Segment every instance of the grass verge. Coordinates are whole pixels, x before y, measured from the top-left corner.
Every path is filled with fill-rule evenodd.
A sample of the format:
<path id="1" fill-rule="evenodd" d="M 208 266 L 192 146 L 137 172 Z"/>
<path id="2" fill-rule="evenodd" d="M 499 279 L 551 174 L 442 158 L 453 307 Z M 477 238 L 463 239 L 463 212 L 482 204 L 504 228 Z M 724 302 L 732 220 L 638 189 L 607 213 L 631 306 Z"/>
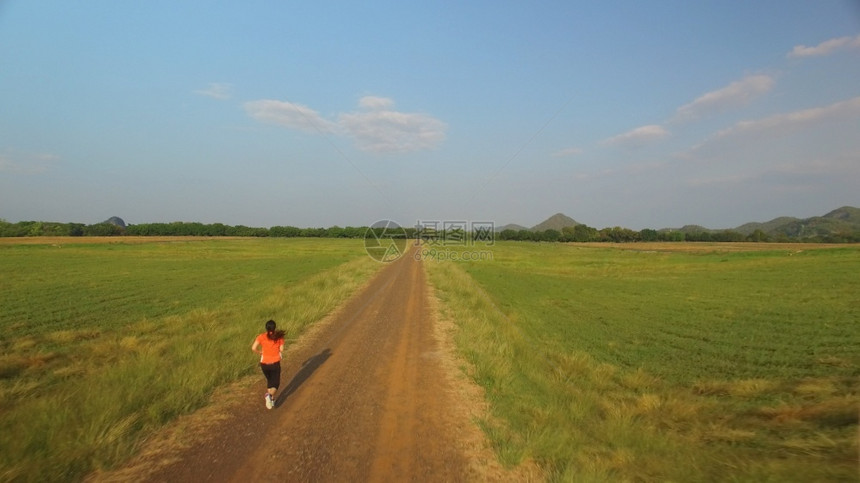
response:
<path id="1" fill-rule="evenodd" d="M 303 240 L 252 240 L 120 245 L 83 245 L 57 250 L 50 247 L 6 246 L 0 262 L 8 275 L 3 281 L 1 322 L 4 333 L 0 363 L 0 481 L 73 481 L 94 470 L 109 468 L 133 454 L 141 439 L 177 416 L 204 406 L 214 388 L 252 372 L 257 367 L 249 344 L 270 317 L 293 338 L 332 311 L 379 268 L 355 241 Z"/>
<path id="2" fill-rule="evenodd" d="M 503 463 L 514 466 L 525 459 L 535 460 L 553 481 L 855 481 L 858 473 L 858 409 L 860 405 L 860 308 L 855 295 L 860 289 L 860 249 L 849 247 L 792 253 L 779 250 L 687 253 L 618 251 L 613 249 L 534 244 L 500 243 L 494 249 L 494 262 L 426 264 L 446 317 L 457 323 L 456 345 L 469 362 L 471 377 L 484 388 L 492 412 L 482 425 Z"/>

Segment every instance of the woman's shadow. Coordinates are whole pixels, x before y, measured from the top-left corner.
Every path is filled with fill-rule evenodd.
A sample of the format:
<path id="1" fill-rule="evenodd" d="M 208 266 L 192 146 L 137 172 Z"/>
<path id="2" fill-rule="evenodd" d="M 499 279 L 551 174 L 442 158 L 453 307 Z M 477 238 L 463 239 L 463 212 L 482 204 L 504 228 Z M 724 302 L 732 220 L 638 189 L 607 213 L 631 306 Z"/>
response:
<path id="1" fill-rule="evenodd" d="M 292 379 L 285 387 L 275 402 L 275 406 L 278 407 L 293 393 L 330 357 L 332 353 L 330 349 L 327 348 L 308 359 L 303 363 L 301 368 Z"/>

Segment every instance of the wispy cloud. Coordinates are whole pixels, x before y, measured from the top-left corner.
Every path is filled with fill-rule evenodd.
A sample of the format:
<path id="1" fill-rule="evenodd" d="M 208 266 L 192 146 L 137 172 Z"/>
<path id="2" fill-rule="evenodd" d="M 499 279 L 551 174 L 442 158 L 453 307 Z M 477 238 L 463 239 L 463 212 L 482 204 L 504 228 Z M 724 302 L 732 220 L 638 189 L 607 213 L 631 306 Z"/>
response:
<path id="1" fill-rule="evenodd" d="M 324 118 L 316 111 L 306 106 L 289 102 L 274 100 L 258 100 L 246 102 L 244 107 L 249 116 L 259 121 L 276 124 L 292 129 L 296 129 L 308 132 L 334 132 L 337 126 Z"/>
<path id="2" fill-rule="evenodd" d="M 392 99 L 388 98 L 372 96 L 363 96 L 359 101 L 359 105 L 361 108 L 377 110 L 388 110 L 394 107 L 394 102 Z"/>
<path id="3" fill-rule="evenodd" d="M 428 115 L 419 113 L 404 113 L 392 110 L 394 105 L 392 100 L 383 98 L 365 97 L 358 104 L 368 110 L 342 114 L 338 118 L 339 125 L 349 133 L 356 141 L 359 149 L 371 152 L 405 152 L 434 149 L 444 140 L 447 127 L 445 123 Z"/>
<path id="4" fill-rule="evenodd" d="M 745 136 L 755 135 L 758 140 L 763 136 L 777 136 L 784 135 L 799 129 L 804 129 L 839 121 L 860 117 L 860 96 L 850 99 L 837 102 L 826 106 L 807 109 L 772 116 L 760 119 L 740 121 L 728 128 L 717 132 L 702 143 L 692 148 L 688 154 L 694 153 L 718 143 L 732 141 Z"/>
<path id="5" fill-rule="evenodd" d="M 576 156 L 582 154 L 583 152 L 582 148 L 573 147 L 568 148 L 564 149 L 552 153 L 552 157 L 567 157 Z"/>
<path id="6" fill-rule="evenodd" d="M 860 34 L 854 37 L 846 36 L 832 39 L 822 42 L 814 47 L 810 47 L 803 45 L 798 45 L 794 47 L 792 51 L 787 54 L 787 57 L 801 57 L 824 56 L 829 55 L 841 49 L 854 48 L 860 48 Z"/>
<path id="7" fill-rule="evenodd" d="M 784 114 L 780 114 L 757 120 L 750 120 L 740 121 L 733 126 L 718 132 L 714 137 L 718 139 L 746 133 L 770 131 L 771 132 L 782 132 L 800 127 L 806 127 L 822 123 L 831 122 L 860 116 L 860 96 L 847 100 L 834 103 L 827 106 L 807 109 Z"/>
<path id="8" fill-rule="evenodd" d="M 395 152 L 407 152 L 434 149 L 445 140 L 447 124 L 427 114 L 398 112 L 394 108 L 394 101 L 388 98 L 371 96 L 364 96 L 357 102 L 361 110 L 340 114 L 335 121 L 328 120 L 309 107 L 284 101 L 270 100 L 251 101 L 244 104 L 246 112 L 252 117 L 260 121 L 278 124 L 287 128 L 312 132 L 345 134 L 353 138 L 358 148 L 365 151 L 378 153 Z"/>
<path id="9" fill-rule="evenodd" d="M 693 101 L 677 109 L 676 120 L 692 120 L 708 114 L 746 105 L 753 99 L 768 92 L 773 86 L 775 82 L 771 76 L 761 74 L 748 76 L 738 81 L 732 82 L 727 86 L 704 94 Z"/>
<path id="10" fill-rule="evenodd" d="M 628 148 L 637 148 L 662 139 L 667 137 L 671 133 L 662 126 L 658 125 L 646 125 L 604 140 L 601 144 L 621 146 Z"/>
<path id="11" fill-rule="evenodd" d="M 25 175 L 34 175 L 43 174 L 49 172 L 52 165 L 61 158 L 52 154 L 32 154 L 10 153 L 8 152 L 0 154 L 0 172 Z"/>
<path id="12" fill-rule="evenodd" d="M 231 98 L 232 94 L 232 85 L 228 83 L 210 83 L 207 88 L 193 91 L 196 94 L 205 96 L 220 100 L 226 100 Z"/>

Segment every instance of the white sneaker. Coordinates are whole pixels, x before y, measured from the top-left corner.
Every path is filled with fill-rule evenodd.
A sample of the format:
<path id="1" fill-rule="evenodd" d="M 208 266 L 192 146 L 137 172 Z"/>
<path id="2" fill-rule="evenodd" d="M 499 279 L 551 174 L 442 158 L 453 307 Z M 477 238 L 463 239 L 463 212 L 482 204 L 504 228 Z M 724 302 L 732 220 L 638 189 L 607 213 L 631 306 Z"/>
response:
<path id="1" fill-rule="evenodd" d="M 274 406 L 274 402 L 271 395 L 267 393 L 265 396 L 266 404 L 267 409 L 272 409 Z"/>

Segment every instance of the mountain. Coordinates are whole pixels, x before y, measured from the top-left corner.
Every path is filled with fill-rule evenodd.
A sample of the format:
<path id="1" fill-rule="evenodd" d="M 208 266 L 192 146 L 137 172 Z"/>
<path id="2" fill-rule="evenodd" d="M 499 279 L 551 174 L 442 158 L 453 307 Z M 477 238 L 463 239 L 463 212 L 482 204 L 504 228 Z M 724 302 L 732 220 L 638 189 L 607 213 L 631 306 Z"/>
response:
<path id="1" fill-rule="evenodd" d="M 107 220 L 102 223 L 106 223 L 111 224 L 118 226 L 122 228 L 126 228 L 126 226 L 125 222 L 121 218 L 114 216 L 112 216 Z"/>
<path id="2" fill-rule="evenodd" d="M 849 236 L 860 233 L 860 208 L 844 206 L 824 215 L 802 219 L 791 217 L 779 217 L 767 222 L 750 222 L 729 230 L 747 236 L 758 230 L 772 238 L 779 238 L 786 237 L 799 240 L 836 236 Z M 687 225 L 679 229 L 664 229 L 660 231 L 678 231 L 688 234 L 725 231 L 709 229 L 698 225 Z"/>
<path id="3" fill-rule="evenodd" d="M 832 211 L 823 216 L 800 219 L 796 219 L 773 228 L 773 233 L 765 231 L 768 235 L 775 234 L 785 235 L 789 237 L 801 239 L 832 235 L 846 235 L 860 232 L 860 209 L 853 207 L 845 206 Z"/>
<path id="4" fill-rule="evenodd" d="M 824 218 L 836 219 L 848 222 L 854 224 L 860 224 L 860 208 L 845 206 L 832 211 L 824 216 Z"/>
<path id="5" fill-rule="evenodd" d="M 691 224 L 678 228 L 662 228 L 659 232 L 677 231 L 693 235 L 703 233 L 713 233 L 729 231 L 736 232 L 746 236 L 750 235 L 759 230 L 772 239 L 776 240 L 786 238 L 798 240 L 807 240 L 818 241 L 830 239 L 842 240 L 860 237 L 860 208 L 848 206 L 843 206 L 824 215 L 803 219 L 785 216 L 776 218 L 766 222 L 750 222 L 728 230 L 718 229 L 711 229 L 698 225 Z M 520 232 L 520 230 L 543 231 L 550 229 L 561 231 L 565 227 L 581 225 L 571 218 L 561 213 L 557 213 L 539 224 L 529 229 L 517 224 L 510 224 L 496 228 L 497 233 L 508 229 Z"/>
<path id="6" fill-rule="evenodd" d="M 551 229 L 561 232 L 563 228 L 576 226 L 580 224 L 573 219 L 561 213 L 558 213 L 531 228 L 532 231 L 543 231 Z"/>
<path id="7" fill-rule="evenodd" d="M 693 234 L 697 233 L 710 232 L 715 231 L 699 225 L 686 225 L 681 228 L 671 231 L 679 231 L 686 234 Z"/>
<path id="8" fill-rule="evenodd" d="M 779 227 L 799 221 L 800 219 L 792 217 L 779 217 L 765 223 L 753 222 L 747 223 L 736 228 L 733 230 L 745 235 L 751 234 L 757 229 L 767 233 L 775 232 Z"/>
<path id="9" fill-rule="evenodd" d="M 508 224 L 503 226 L 495 228 L 495 231 L 499 232 L 507 230 L 520 231 L 525 230 L 529 230 L 529 229 L 523 226 L 515 224 Z"/>

